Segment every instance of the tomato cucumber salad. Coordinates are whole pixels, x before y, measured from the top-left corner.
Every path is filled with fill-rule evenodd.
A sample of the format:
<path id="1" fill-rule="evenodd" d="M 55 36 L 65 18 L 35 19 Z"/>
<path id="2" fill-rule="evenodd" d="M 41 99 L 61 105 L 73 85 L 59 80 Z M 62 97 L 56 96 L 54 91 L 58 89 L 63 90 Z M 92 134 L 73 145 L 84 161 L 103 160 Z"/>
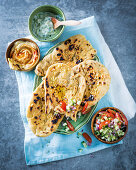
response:
<path id="1" fill-rule="evenodd" d="M 125 116 L 115 110 L 109 109 L 107 109 L 107 110 L 99 112 L 99 113 L 95 120 L 94 126 L 95 134 L 103 140 L 110 142 L 118 140 L 120 137 L 124 136 L 128 122 Z"/>

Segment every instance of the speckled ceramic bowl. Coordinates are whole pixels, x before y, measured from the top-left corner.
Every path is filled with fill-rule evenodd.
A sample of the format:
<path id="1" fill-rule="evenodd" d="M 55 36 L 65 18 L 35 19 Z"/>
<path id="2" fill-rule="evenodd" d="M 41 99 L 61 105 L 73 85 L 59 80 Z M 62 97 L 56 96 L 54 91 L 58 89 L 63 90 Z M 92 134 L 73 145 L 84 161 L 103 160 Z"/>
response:
<path id="1" fill-rule="evenodd" d="M 102 139 L 98 136 L 95 134 L 94 125 L 94 124 L 96 120 L 96 118 L 101 111 L 106 111 L 107 109 L 111 109 L 116 111 L 122 115 L 124 116 L 122 117 L 125 117 L 127 119 L 123 112 L 118 109 L 114 107 L 106 107 L 104 108 L 103 108 L 96 112 L 92 119 L 91 126 L 92 132 L 95 137 L 100 141 L 107 144 L 112 144 L 117 143 L 123 139 L 127 133 L 128 129 L 128 125 L 126 126 L 126 130 L 124 136 L 120 137 L 118 140 L 110 142 L 108 141 L 106 141 Z"/>
<path id="2" fill-rule="evenodd" d="M 52 13 L 56 15 L 59 15 L 62 19 L 63 20 L 65 21 L 65 16 L 62 10 L 55 6 L 49 5 L 43 5 L 45 6 L 41 6 L 35 9 L 31 14 L 29 18 L 29 30 L 32 36 L 36 39 L 40 41 L 48 42 L 53 41 L 59 38 L 61 34 L 62 34 L 64 30 L 64 26 L 60 26 L 56 29 L 55 34 L 51 37 L 47 39 L 41 39 L 41 37 L 35 35 L 32 28 L 32 21 L 35 15 L 40 12 L 48 12 Z"/>

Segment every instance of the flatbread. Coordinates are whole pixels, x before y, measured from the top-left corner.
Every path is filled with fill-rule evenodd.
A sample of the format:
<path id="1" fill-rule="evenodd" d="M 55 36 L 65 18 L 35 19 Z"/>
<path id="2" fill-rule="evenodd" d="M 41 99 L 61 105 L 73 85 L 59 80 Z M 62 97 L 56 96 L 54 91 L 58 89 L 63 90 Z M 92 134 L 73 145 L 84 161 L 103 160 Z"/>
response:
<path id="1" fill-rule="evenodd" d="M 35 72 L 38 76 L 45 76 L 46 74 L 47 69 L 53 64 L 58 63 L 62 63 L 66 64 L 71 67 L 72 67 L 82 62 L 86 59 L 94 59 L 94 57 L 96 53 L 96 51 L 92 46 L 89 41 L 86 40 L 85 36 L 78 34 L 80 35 L 75 35 L 71 37 L 65 41 L 60 45 L 54 49 L 52 53 L 44 57 L 39 63 L 36 67 Z"/>
<path id="2" fill-rule="evenodd" d="M 53 111 L 63 114 L 65 114 L 66 117 L 70 117 L 72 120 L 76 121 L 76 116 L 78 109 L 80 106 L 84 93 L 86 87 L 85 78 L 79 73 L 74 75 L 72 68 L 66 65 L 61 63 L 57 63 L 49 67 L 49 68 L 44 79 L 45 83 L 45 96 L 46 114 L 48 114 Z M 61 100 L 65 102 L 67 106 L 71 103 L 71 99 L 73 101 L 74 99 L 75 103 L 73 107 L 71 104 L 71 109 L 69 110 L 64 111 L 61 107 L 60 104 Z"/>
<path id="3" fill-rule="evenodd" d="M 54 115 L 54 112 L 49 112 L 51 113 L 47 115 L 45 112 L 45 95 L 44 82 L 42 82 L 36 89 L 33 93 L 33 94 L 28 107 L 27 110 L 27 119 L 30 127 L 32 131 L 36 136 L 45 137 L 49 136 L 50 135 L 57 130 L 58 127 L 64 116 L 65 115 L 59 115 L 61 114 Z"/>
<path id="4" fill-rule="evenodd" d="M 102 64 L 96 61 L 92 60 L 85 60 L 85 61 L 74 67 L 73 66 L 73 70 L 75 74 L 79 73 L 83 75 L 85 77 L 86 83 L 86 87 L 84 95 L 82 102 L 88 102 L 88 109 L 92 106 L 96 104 L 107 92 L 109 89 L 111 80 L 110 75 L 106 67 Z"/>

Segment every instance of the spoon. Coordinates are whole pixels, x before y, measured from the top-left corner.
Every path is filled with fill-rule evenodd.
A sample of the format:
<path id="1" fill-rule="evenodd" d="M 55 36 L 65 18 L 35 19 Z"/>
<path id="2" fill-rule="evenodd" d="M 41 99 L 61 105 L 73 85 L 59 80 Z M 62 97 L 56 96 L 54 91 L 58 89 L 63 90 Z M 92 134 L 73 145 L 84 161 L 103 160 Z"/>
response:
<path id="1" fill-rule="evenodd" d="M 72 20 L 64 21 L 60 21 L 53 17 L 51 18 L 54 28 L 55 29 L 59 27 L 61 25 L 73 26 L 81 24 L 81 22 L 80 21 Z"/>

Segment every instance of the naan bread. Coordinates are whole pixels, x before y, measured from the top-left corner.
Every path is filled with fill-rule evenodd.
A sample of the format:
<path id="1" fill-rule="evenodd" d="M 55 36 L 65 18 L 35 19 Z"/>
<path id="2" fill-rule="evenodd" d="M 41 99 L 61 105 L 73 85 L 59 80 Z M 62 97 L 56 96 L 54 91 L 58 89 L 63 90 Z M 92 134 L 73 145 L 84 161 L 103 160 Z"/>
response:
<path id="1" fill-rule="evenodd" d="M 45 95 L 44 82 L 42 82 L 36 89 L 33 93 L 33 95 L 29 104 L 27 111 L 27 117 L 29 125 L 32 131 L 36 136 L 45 137 L 46 137 L 50 135 L 55 131 L 56 131 L 58 127 L 64 116 L 65 115 L 59 115 L 61 114 L 54 115 L 54 112 L 50 112 L 50 114 L 46 114 L 45 111 Z"/>
<path id="2" fill-rule="evenodd" d="M 92 46 L 89 41 L 88 42 L 84 36 L 79 34 L 71 37 L 65 41 L 60 45 L 56 48 L 54 49 L 52 53 L 44 57 L 44 59 L 40 61 L 38 65 L 36 66 L 35 73 L 39 76 L 45 76 L 46 74 L 47 69 L 53 64 L 58 63 L 63 63 L 68 65 L 71 67 L 72 67 L 82 62 L 86 59 L 94 59 L 94 57 L 96 53 L 96 51 Z"/>
<path id="3" fill-rule="evenodd" d="M 66 117 L 70 117 L 72 120 L 76 121 L 76 116 L 77 112 L 79 109 L 81 102 L 83 98 L 84 93 L 86 86 L 85 79 L 80 73 L 74 74 L 71 67 L 61 63 L 57 63 L 49 67 L 49 68 L 44 79 L 45 83 L 45 95 L 46 102 L 45 100 L 46 110 L 46 114 L 48 114 L 54 110 L 59 113 L 67 115 L 66 116 Z M 79 104 L 74 104 L 74 106 L 71 105 L 71 109 L 69 110 L 64 111 L 61 107 L 60 104 L 61 101 L 64 101 L 68 106 L 71 102 L 71 100 L 74 101 Z"/>
<path id="4" fill-rule="evenodd" d="M 55 131 L 58 127 L 64 116 L 69 117 L 76 122 L 76 116 L 77 112 L 82 110 L 82 107 L 87 101 L 88 105 L 86 112 L 94 105 L 105 95 L 109 88 L 111 79 L 108 71 L 105 66 L 98 62 L 93 60 L 96 54 L 96 51 L 83 35 L 76 35 L 71 37 L 65 41 L 60 45 L 54 49 L 52 53 L 44 57 L 43 61 L 40 61 L 35 70 L 35 73 L 39 76 L 44 76 L 43 81 L 37 88 L 33 93 L 33 96 L 30 102 L 29 106 L 27 110 L 27 118 L 30 126 L 34 134 L 45 137 L 48 136 Z M 64 111 L 61 107 L 61 101 L 65 102 L 68 108 Z M 71 105 L 71 101 L 75 103 Z"/>
<path id="5" fill-rule="evenodd" d="M 111 80 L 110 75 L 106 67 L 102 64 L 96 61 L 92 60 L 85 60 L 85 61 L 74 67 L 73 66 L 73 70 L 75 74 L 80 73 L 85 77 L 86 83 L 86 87 L 83 99 L 82 101 L 84 102 L 88 102 L 88 109 L 92 106 L 96 104 L 107 92 L 109 88 Z"/>

